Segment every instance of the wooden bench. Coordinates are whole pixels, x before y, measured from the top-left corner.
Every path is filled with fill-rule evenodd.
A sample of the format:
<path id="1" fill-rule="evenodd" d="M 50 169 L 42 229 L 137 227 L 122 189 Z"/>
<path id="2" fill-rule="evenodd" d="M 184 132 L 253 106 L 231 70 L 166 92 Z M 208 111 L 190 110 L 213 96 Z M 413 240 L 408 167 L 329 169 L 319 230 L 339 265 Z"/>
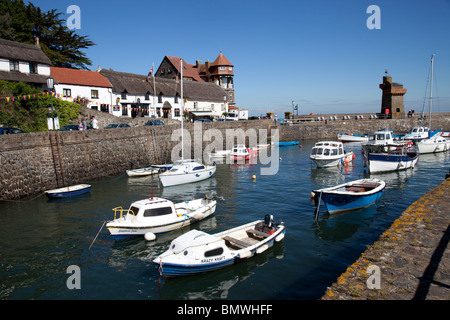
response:
<path id="1" fill-rule="evenodd" d="M 251 245 L 245 242 L 229 236 L 226 236 L 222 238 L 226 241 L 228 241 L 236 246 L 241 248 L 245 248 Z"/>
<path id="2" fill-rule="evenodd" d="M 265 238 L 269 237 L 270 235 L 267 233 L 263 232 L 253 229 L 249 229 L 245 231 L 249 234 L 251 234 Z"/>

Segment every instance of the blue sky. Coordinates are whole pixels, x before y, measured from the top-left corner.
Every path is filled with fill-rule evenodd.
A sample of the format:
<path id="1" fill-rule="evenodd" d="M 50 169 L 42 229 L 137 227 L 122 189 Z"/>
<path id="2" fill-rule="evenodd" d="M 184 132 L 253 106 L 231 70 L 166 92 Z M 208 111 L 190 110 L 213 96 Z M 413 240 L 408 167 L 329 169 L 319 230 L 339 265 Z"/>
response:
<path id="1" fill-rule="evenodd" d="M 433 91 L 433 111 L 450 111 L 450 0 L 417 1 L 413 0 L 361 0 L 273 1 L 233 0 L 223 1 L 209 0 L 137 1 L 35 0 L 31 2 L 44 10 L 56 9 L 69 19 L 67 8 L 72 4 L 81 8 L 81 28 L 76 33 L 87 36 L 97 45 L 85 51 L 93 63 L 92 70 L 102 67 L 130 73 L 147 74 L 154 62 L 156 69 L 166 55 L 183 57 L 187 62 L 215 60 L 221 50 L 234 66 L 234 80 L 237 107 L 248 108 L 253 116 L 273 110 L 281 118 L 285 111 L 291 111 L 291 101 L 299 105 L 299 114 L 381 112 L 381 91 L 378 87 L 387 68 L 394 82 L 402 83 L 408 90 L 405 96 L 405 110 L 413 109 L 421 113 L 429 72 L 431 55 L 435 53 L 435 85 Z M 366 23 L 373 14 L 365 12 L 371 4 L 380 7 L 380 29 L 368 29 Z"/>

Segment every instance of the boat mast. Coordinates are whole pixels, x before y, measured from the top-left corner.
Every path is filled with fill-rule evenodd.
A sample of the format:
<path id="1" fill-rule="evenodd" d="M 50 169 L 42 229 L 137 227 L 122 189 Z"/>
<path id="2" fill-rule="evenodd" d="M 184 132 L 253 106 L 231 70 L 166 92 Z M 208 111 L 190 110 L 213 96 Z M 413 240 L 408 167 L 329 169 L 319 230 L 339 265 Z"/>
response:
<path id="1" fill-rule="evenodd" d="M 434 54 L 432 54 L 431 61 L 431 71 L 430 88 L 430 98 L 429 115 L 429 130 L 431 130 L 431 118 L 432 100 L 432 93 L 433 75 L 433 70 L 434 58 Z"/>
<path id="2" fill-rule="evenodd" d="M 184 107 L 183 88 L 183 59 L 181 58 L 180 57 L 181 75 L 181 159 L 183 162 L 184 158 L 184 152 L 183 143 L 184 139 L 183 134 L 183 125 Z"/>

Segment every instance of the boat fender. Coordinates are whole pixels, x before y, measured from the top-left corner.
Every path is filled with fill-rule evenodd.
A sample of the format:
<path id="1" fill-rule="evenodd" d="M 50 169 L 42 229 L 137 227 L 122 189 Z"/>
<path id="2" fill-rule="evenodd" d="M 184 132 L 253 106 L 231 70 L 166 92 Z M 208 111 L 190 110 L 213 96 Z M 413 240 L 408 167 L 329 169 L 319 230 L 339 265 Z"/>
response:
<path id="1" fill-rule="evenodd" d="M 283 233 L 281 233 L 281 234 L 276 237 L 275 236 L 275 241 L 278 242 L 284 239 L 285 234 Z"/>
<path id="2" fill-rule="evenodd" d="M 151 232 L 146 232 L 144 236 L 145 240 L 150 241 L 152 241 L 156 239 L 156 238 L 155 234 Z"/>
<path id="3" fill-rule="evenodd" d="M 250 250 L 244 250 L 240 251 L 238 255 L 236 256 L 240 259 L 244 259 L 248 258 L 252 256 L 252 254 Z"/>
<path id="4" fill-rule="evenodd" d="M 204 214 L 200 213 L 196 214 L 193 216 L 195 220 L 202 220 L 204 218 Z"/>
<path id="5" fill-rule="evenodd" d="M 264 245 L 263 245 L 260 247 L 256 249 L 256 253 L 259 254 L 260 254 L 267 250 L 268 249 L 268 245 L 266 244 Z"/>

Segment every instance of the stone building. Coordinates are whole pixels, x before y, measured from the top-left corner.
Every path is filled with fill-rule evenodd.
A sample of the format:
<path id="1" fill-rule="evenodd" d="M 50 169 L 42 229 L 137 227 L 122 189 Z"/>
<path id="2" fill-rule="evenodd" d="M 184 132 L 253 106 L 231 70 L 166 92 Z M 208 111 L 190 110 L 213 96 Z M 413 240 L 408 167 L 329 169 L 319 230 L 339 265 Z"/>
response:
<path id="1" fill-rule="evenodd" d="M 388 118 L 399 119 L 405 118 L 404 103 L 404 96 L 407 90 L 402 84 L 392 82 L 392 77 L 385 75 L 383 78 L 383 83 L 379 85 L 379 86 L 382 91 L 382 95 L 381 114 Z"/>

